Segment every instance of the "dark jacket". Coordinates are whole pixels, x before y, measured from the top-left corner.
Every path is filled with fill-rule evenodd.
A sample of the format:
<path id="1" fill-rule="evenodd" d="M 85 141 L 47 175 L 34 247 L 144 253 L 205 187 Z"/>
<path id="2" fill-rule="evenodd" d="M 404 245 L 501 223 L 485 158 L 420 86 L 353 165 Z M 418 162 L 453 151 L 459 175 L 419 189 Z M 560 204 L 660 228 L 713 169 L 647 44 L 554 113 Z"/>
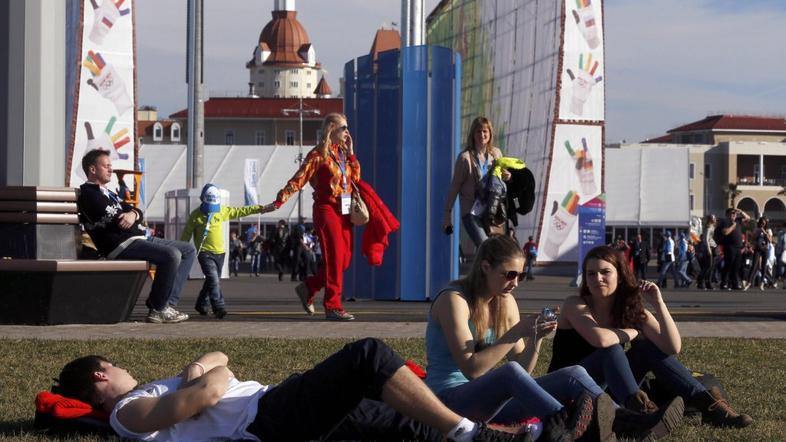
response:
<path id="1" fill-rule="evenodd" d="M 80 221 L 97 248 L 100 255 L 107 257 L 119 246 L 132 237 L 144 236 L 147 230 L 140 224 L 143 219 L 142 211 L 120 200 L 118 196 L 107 189 L 105 193 L 98 184 L 90 183 L 85 183 L 80 186 L 80 193 L 77 202 L 80 214 Z M 122 214 L 133 210 L 138 214 L 137 219 L 130 229 L 126 230 L 121 228 L 118 223 L 118 217 Z"/>
<path id="2" fill-rule="evenodd" d="M 526 215 L 532 210 L 535 202 L 535 181 L 534 176 L 529 168 L 519 169 L 521 170 L 510 169 L 511 178 L 507 183 L 507 215 L 515 227 L 518 225 L 517 214 Z"/>

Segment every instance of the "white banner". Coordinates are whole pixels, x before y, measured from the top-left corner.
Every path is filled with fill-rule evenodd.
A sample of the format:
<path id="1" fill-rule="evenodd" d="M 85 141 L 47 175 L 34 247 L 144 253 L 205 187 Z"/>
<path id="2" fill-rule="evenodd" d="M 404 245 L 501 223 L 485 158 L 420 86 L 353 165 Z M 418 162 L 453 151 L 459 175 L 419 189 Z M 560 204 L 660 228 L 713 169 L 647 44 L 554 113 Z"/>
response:
<path id="1" fill-rule="evenodd" d="M 577 215 L 579 205 L 585 204 L 601 193 L 602 181 L 601 167 L 602 163 L 602 127 L 591 125 L 575 125 L 557 124 L 555 132 L 549 185 L 546 201 L 542 232 L 539 243 L 541 252 L 538 257 L 538 261 L 576 261 L 578 257 L 578 230 Z"/>
<path id="2" fill-rule="evenodd" d="M 81 68 L 79 73 L 76 102 L 77 112 L 72 129 L 73 143 L 69 150 L 72 169 L 67 179 L 70 186 L 78 186 L 87 179 L 81 167 L 81 159 L 86 152 L 95 149 L 109 150 L 114 169 L 134 170 L 136 130 L 135 123 L 135 52 L 133 21 L 133 0 L 82 0 L 82 43 L 78 63 Z M 130 188 L 134 187 L 134 182 L 127 183 Z M 115 188 L 117 184 L 113 182 L 109 188 Z"/>
<path id="3" fill-rule="evenodd" d="M 258 161 L 257 159 L 245 159 L 244 176 L 244 191 L 245 205 L 258 205 L 259 203 L 257 188 L 258 180 L 259 176 Z"/>
<path id="4" fill-rule="evenodd" d="M 584 120 L 599 121 L 604 120 L 604 84 L 603 80 L 604 62 L 603 27 L 600 0 L 565 0 L 565 8 L 566 14 L 564 34 L 564 47 L 561 79 L 559 118 L 565 120 Z"/>

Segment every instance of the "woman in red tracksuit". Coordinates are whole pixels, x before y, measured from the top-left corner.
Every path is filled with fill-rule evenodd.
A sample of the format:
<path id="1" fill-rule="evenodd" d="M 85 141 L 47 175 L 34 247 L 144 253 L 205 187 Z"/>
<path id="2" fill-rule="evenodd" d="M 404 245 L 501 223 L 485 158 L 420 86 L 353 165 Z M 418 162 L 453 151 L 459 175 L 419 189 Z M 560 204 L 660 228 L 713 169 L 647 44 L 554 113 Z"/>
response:
<path id="1" fill-rule="evenodd" d="M 314 314 L 313 300 L 320 289 L 325 288 L 324 301 L 325 314 L 327 320 L 348 321 L 354 320 L 354 316 L 345 311 L 341 303 L 343 273 L 349 266 L 352 250 L 352 227 L 349 214 L 350 203 L 353 190 L 352 182 L 357 182 L 360 178 L 360 165 L 354 154 L 352 138 L 349 132 L 345 116 L 337 112 L 326 115 L 323 125 L 321 142 L 309 152 L 297 172 L 278 193 L 272 205 L 277 209 L 308 182 L 314 189 L 313 221 L 322 249 L 324 264 L 316 275 L 309 277 L 295 289 L 304 309 L 309 316 Z"/>

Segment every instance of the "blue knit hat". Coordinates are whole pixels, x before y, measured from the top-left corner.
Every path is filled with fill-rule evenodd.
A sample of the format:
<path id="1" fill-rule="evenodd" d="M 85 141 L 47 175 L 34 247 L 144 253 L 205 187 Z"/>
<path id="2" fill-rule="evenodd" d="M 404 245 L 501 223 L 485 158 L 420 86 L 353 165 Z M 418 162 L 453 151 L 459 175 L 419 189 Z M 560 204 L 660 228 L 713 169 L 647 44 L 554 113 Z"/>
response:
<path id="1" fill-rule="evenodd" d="M 208 182 L 203 188 L 200 197 L 201 204 L 199 209 L 206 214 L 215 213 L 220 211 L 221 198 L 220 196 L 219 189 L 214 185 Z"/>

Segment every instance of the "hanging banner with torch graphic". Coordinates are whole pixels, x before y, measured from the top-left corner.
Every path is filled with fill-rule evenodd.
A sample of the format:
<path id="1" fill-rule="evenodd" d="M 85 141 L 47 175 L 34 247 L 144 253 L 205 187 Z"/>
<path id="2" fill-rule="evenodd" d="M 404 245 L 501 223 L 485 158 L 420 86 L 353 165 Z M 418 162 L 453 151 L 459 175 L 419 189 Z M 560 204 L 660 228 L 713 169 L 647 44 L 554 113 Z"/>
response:
<path id="1" fill-rule="evenodd" d="M 602 128 L 598 126 L 561 124 L 556 126 L 549 183 L 540 244 L 541 252 L 538 257 L 538 261 L 578 261 L 578 225 L 577 221 L 579 207 L 598 196 L 601 191 L 601 180 Z"/>
<path id="2" fill-rule="evenodd" d="M 135 170 L 136 152 L 135 144 L 136 136 L 134 10 L 133 0 L 83 0 L 81 7 L 82 26 L 76 31 L 82 34 L 75 39 L 82 42 L 75 54 L 79 57 L 74 64 L 77 70 L 74 101 L 76 112 L 72 122 L 71 134 L 67 160 L 69 169 L 66 175 L 66 186 L 78 187 L 87 179 L 80 163 L 83 155 L 94 148 L 109 151 L 113 169 Z M 114 181 L 108 187 L 113 190 L 118 186 Z"/>
<path id="3" fill-rule="evenodd" d="M 559 118 L 563 120 L 579 120 L 600 121 L 604 120 L 604 84 L 603 80 L 604 64 L 603 28 L 602 23 L 601 2 L 589 0 L 565 0 L 566 17 L 565 22 L 560 95 Z"/>

